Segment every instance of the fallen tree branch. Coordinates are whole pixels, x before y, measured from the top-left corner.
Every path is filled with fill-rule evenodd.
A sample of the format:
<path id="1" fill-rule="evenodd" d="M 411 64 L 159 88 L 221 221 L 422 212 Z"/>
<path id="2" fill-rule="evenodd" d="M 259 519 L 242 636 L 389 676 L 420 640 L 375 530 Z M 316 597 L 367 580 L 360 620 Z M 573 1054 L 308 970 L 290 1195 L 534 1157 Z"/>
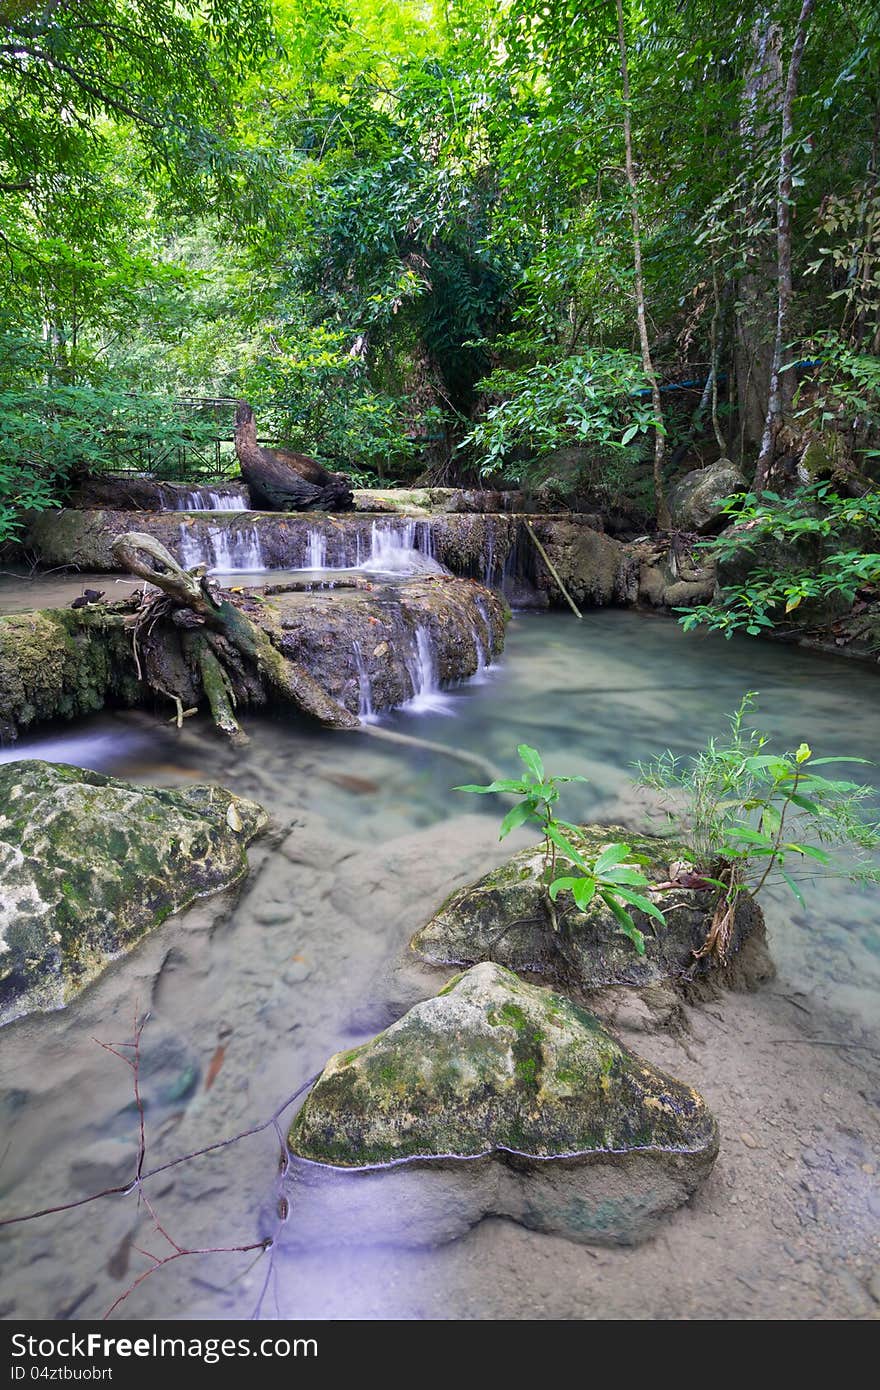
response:
<path id="1" fill-rule="evenodd" d="M 563 596 L 578 620 L 582 620 L 582 614 L 562 581 L 556 568 L 550 559 L 545 548 L 537 536 L 531 524 L 527 519 L 523 518 L 525 528 L 531 538 Z"/>

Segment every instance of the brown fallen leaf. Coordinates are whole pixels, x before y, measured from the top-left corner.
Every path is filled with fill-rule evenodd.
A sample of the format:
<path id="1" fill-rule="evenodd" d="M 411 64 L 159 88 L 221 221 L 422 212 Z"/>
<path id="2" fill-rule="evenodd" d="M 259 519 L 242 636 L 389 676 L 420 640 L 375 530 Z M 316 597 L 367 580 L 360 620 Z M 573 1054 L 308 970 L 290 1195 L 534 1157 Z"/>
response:
<path id="1" fill-rule="evenodd" d="M 224 1062 L 226 1051 L 226 1046 L 221 1043 L 216 1049 L 208 1066 L 205 1078 L 204 1089 L 209 1090 L 213 1084 Z"/>

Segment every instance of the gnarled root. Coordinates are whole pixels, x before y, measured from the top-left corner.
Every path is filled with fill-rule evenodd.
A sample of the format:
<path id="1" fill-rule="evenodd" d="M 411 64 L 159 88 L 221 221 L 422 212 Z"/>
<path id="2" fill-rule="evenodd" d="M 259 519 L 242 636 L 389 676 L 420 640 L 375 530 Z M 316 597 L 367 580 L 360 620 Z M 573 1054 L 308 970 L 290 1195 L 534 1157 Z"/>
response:
<path id="1" fill-rule="evenodd" d="M 163 596 L 138 615 L 134 637 L 137 644 L 137 629 L 147 624 L 150 632 L 159 619 L 169 617 L 181 634 L 191 665 L 197 671 L 217 727 L 237 743 L 246 739 L 233 710 L 235 705 L 264 684 L 278 695 L 329 727 L 356 728 L 360 720 L 331 697 L 303 667 L 285 658 L 272 642 L 270 636 L 219 590 L 219 586 L 200 570 L 184 570 L 156 537 L 131 531 L 115 539 L 113 552 L 120 565 L 160 590 Z M 237 681 L 223 648 L 232 649 L 244 668 Z"/>
<path id="2" fill-rule="evenodd" d="M 735 865 L 723 865 L 715 876 L 724 886 L 724 890 L 720 893 L 703 946 L 693 954 L 696 960 L 708 955 L 712 956 L 721 964 L 725 964 L 729 956 L 739 893 L 744 891 L 742 875 Z"/>

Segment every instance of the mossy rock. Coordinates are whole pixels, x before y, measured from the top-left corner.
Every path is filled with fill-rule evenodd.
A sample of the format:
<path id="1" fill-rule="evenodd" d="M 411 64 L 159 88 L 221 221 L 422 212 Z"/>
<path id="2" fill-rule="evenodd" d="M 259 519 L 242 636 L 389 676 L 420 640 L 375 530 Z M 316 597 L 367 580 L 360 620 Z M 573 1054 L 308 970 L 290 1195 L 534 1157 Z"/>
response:
<path id="1" fill-rule="evenodd" d="M 127 952 L 146 932 L 193 901 L 233 884 L 247 872 L 246 846 L 268 823 L 268 815 L 255 803 L 240 799 L 220 786 L 198 785 L 176 790 L 134 786 L 118 779 L 66 765 L 27 760 L 0 766 L 0 1024 L 33 1012 L 63 1008 L 116 957 Z"/>
<path id="2" fill-rule="evenodd" d="M 110 697 L 124 704 L 135 704 L 144 692 L 136 676 L 132 655 L 130 634 L 118 627 L 102 627 L 99 613 L 85 615 L 70 608 L 19 613 L 0 617 L 0 739 L 11 739 L 30 725 L 53 718 L 71 718 L 98 711 Z"/>
<path id="3" fill-rule="evenodd" d="M 695 1090 L 655 1069 L 618 1043 L 591 1014 L 564 996 L 525 983 L 500 966 L 484 963 L 454 978 L 438 995 L 421 1003 L 369 1043 L 331 1058 L 293 1123 L 288 1142 L 294 1161 L 293 1182 L 309 1191 L 296 1196 L 297 1240 L 322 1230 L 325 1238 L 436 1241 L 450 1238 L 488 1214 L 507 1215 L 531 1227 L 597 1243 L 633 1243 L 648 1234 L 661 1214 L 684 1203 L 712 1168 L 718 1149 L 717 1123 Z"/>
<path id="4" fill-rule="evenodd" d="M 587 993 L 609 986 L 649 986 L 666 981 L 692 981 L 717 969 L 711 958 L 694 955 L 705 942 L 715 904 L 716 890 L 676 888 L 651 893 L 666 918 L 665 928 L 635 908 L 632 918 L 645 937 L 645 955 L 639 956 L 629 938 L 622 934 L 610 909 L 596 896 L 584 914 L 576 907 L 570 893 L 560 894 L 555 905 L 556 928 L 552 921 L 541 848 L 523 850 L 473 884 L 453 893 L 409 944 L 418 957 L 435 966 L 465 966 L 491 959 L 519 972 L 536 974 L 560 987 Z M 694 862 L 693 850 L 667 837 L 632 834 L 622 826 L 583 826 L 582 845 L 587 860 L 595 858 L 605 844 L 624 842 L 648 862 L 640 866 L 651 884 L 668 883 L 673 862 Z M 735 958 L 750 939 L 754 940 L 750 965 L 762 979 L 773 973 L 765 949 L 762 911 L 749 896 L 740 897 L 731 942 L 731 954 Z"/>
<path id="5" fill-rule="evenodd" d="M 674 484 L 669 493 L 669 509 L 676 528 L 703 533 L 721 529 L 724 523 L 724 516 L 719 509 L 726 498 L 746 491 L 746 481 L 740 469 L 729 459 L 721 458 L 709 466 L 692 471 Z"/>

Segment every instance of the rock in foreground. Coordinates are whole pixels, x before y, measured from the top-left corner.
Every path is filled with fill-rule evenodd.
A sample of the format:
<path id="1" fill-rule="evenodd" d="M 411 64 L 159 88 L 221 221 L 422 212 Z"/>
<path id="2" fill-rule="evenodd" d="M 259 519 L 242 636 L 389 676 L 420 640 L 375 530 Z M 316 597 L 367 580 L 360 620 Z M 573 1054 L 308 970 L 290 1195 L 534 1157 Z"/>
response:
<path id="1" fill-rule="evenodd" d="M 421 1003 L 367 1045 L 331 1058 L 290 1130 L 296 1221 L 290 1235 L 296 1241 L 437 1243 L 458 1236 L 486 1215 L 506 1215 L 528 1227 L 595 1244 L 633 1244 L 648 1235 L 661 1215 L 683 1204 L 711 1171 L 718 1148 L 717 1125 L 700 1096 L 689 1087 L 655 1070 L 612 1038 L 593 1016 L 566 998 L 525 983 L 503 968 L 486 962 L 455 978 L 435 997 Z"/>
<path id="2" fill-rule="evenodd" d="M 553 984 L 587 993 L 609 986 L 650 986 L 664 981 L 704 977 L 717 968 L 708 956 L 697 959 L 694 953 L 704 944 L 714 908 L 715 890 L 674 887 L 653 895 L 666 918 L 665 929 L 634 908 L 632 917 L 645 937 L 645 956 L 639 956 L 629 939 L 620 933 L 612 913 L 596 896 L 585 914 L 577 909 L 570 894 L 560 894 L 555 907 L 558 931 L 552 927 L 547 896 L 542 881 L 543 855 L 537 847 L 522 851 L 475 883 L 453 893 L 429 922 L 411 939 L 412 950 L 429 964 L 463 966 L 492 959 L 514 970 L 541 975 Z M 619 826 L 590 826 L 582 828 L 583 848 L 589 860 L 606 844 L 622 840 L 647 859 L 642 869 L 651 883 L 668 883 L 673 865 L 690 857 L 690 851 L 661 836 L 636 836 Z M 773 974 L 764 944 L 763 916 L 752 898 L 742 896 L 739 902 L 732 939 L 733 968 L 728 968 L 727 977 L 747 986 Z"/>
<path id="3" fill-rule="evenodd" d="M 240 799 L 219 786 L 199 785 L 173 790 L 134 786 L 112 777 L 65 765 L 29 760 L 0 766 L 0 1024 L 30 1013 L 64 1007 L 118 955 L 125 953 L 149 930 L 196 899 L 231 885 L 247 871 L 246 845 L 268 822 L 267 814 L 255 803 Z"/>

